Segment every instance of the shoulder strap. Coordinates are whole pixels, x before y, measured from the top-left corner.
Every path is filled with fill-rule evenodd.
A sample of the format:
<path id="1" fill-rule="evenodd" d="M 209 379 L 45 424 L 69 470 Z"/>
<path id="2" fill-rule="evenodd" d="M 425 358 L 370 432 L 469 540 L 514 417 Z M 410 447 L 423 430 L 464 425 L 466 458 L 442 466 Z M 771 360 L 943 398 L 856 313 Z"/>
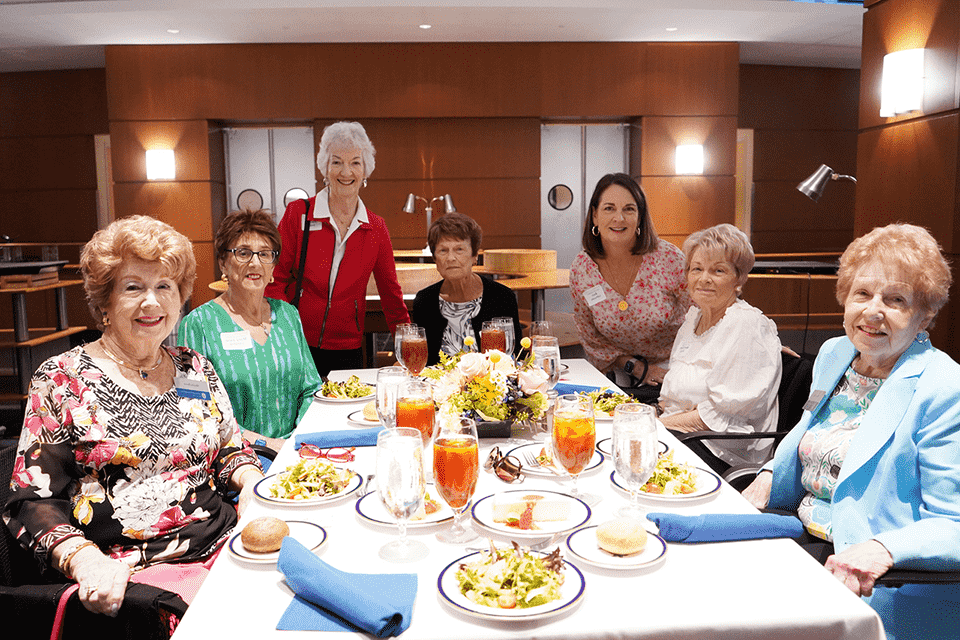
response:
<path id="1" fill-rule="evenodd" d="M 310 225 L 309 217 L 310 209 L 310 201 L 307 199 L 303 199 L 305 206 L 305 212 L 302 218 L 302 239 L 299 263 L 296 279 L 296 289 L 291 304 L 297 308 L 301 295 L 309 237 Z"/>

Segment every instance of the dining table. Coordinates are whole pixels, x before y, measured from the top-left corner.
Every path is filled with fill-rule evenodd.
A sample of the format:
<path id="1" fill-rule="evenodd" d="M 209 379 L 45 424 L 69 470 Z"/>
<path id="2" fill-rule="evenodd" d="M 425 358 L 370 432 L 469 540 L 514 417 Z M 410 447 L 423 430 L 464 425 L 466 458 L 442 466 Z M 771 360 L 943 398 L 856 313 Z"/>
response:
<path id="1" fill-rule="evenodd" d="M 636 568 L 609 568 L 600 563 L 580 561 L 563 536 L 550 548 L 559 547 L 565 562 L 567 580 L 582 580 L 582 593 L 570 605 L 540 619 L 520 620 L 478 615 L 452 604 L 440 589 L 437 578 L 477 546 L 509 547 L 511 538 L 466 517 L 481 538 L 464 546 L 438 542 L 435 533 L 453 525 L 449 521 L 408 529 L 407 535 L 428 545 L 426 558 L 408 563 L 387 562 L 378 555 L 379 548 L 399 535 L 393 522 L 377 523 L 361 515 L 356 508 L 360 491 L 318 506 L 290 506 L 254 499 L 242 515 L 237 530 L 255 518 L 267 515 L 290 521 L 304 521 L 322 526 L 327 538 L 313 553 L 335 569 L 358 574 L 416 574 L 417 586 L 411 622 L 401 636 L 407 640 L 568 639 L 759 639 L 878 640 L 886 637 L 877 614 L 789 538 L 702 543 L 668 543 L 659 560 Z M 274 562 L 254 563 L 224 548 L 175 633 L 175 640 L 207 640 L 213 635 L 226 638 L 357 637 L 372 637 L 364 632 L 279 631 L 276 626 L 295 596 Z M 507 484 L 481 465 L 495 445 L 504 453 L 533 442 L 547 446 L 535 429 L 517 429 L 510 438 L 480 439 L 480 475 L 473 502 L 504 492 L 517 490 L 568 493 L 572 484 L 567 476 L 526 473 L 522 482 Z M 757 514 L 756 509 L 723 480 L 700 497 L 673 500 L 645 497 L 640 500 L 647 511 L 686 514 Z M 577 488 L 599 500 L 589 507 L 589 518 L 578 527 L 594 526 L 615 517 L 615 512 L 628 503 L 629 495 L 613 484 L 614 461 L 606 455 L 598 465 L 581 473 Z M 294 433 L 367 428 L 355 421 L 364 402 L 314 402 Z M 603 388 L 611 386 L 606 377 L 583 359 L 566 359 L 561 382 Z M 705 468 L 705 464 L 660 425 L 658 438 L 678 461 Z M 357 447 L 354 461 L 343 463 L 364 478 L 375 471 L 376 446 Z M 281 471 L 300 459 L 292 436 L 279 452 L 267 475 Z M 332 371 L 330 379 L 344 380 L 353 373 L 373 385 L 377 370 Z M 596 419 L 597 442 L 611 438 L 612 419 Z M 378 500 L 376 491 L 364 500 Z"/>

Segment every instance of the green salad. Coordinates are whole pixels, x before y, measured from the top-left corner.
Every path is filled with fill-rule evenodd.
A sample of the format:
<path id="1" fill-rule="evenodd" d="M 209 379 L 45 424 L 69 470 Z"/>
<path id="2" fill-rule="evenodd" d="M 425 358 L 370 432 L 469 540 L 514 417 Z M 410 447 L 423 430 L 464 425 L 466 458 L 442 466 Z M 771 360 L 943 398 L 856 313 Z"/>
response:
<path id="1" fill-rule="evenodd" d="M 561 570 L 563 565 L 558 548 L 547 556 L 532 553 L 514 544 L 514 549 L 498 550 L 491 546 L 491 551 L 482 552 L 478 561 L 461 564 L 456 574 L 461 593 L 472 602 L 485 606 L 505 609 L 534 607 L 559 599 L 564 578 Z"/>
<path id="2" fill-rule="evenodd" d="M 352 472 L 346 469 L 339 468 L 318 458 L 301 460 L 277 475 L 277 480 L 269 489 L 271 495 L 277 498 L 293 500 L 302 500 L 319 497 L 336 495 L 346 488 L 353 476 Z"/>
<path id="3" fill-rule="evenodd" d="M 686 464 L 678 463 L 673 460 L 673 451 L 660 456 L 653 474 L 640 491 L 648 493 L 669 496 L 690 494 L 696 491 L 696 476 L 693 468 Z"/>
<path id="4" fill-rule="evenodd" d="M 321 387 L 321 394 L 326 397 L 330 398 L 349 399 L 361 398 L 371 395 L 374 391 L 374 387 L 361 382 L 357 375 L 353 375 L 345 382 L 326 381 Z"/>
<path id="5" fill-rule="evenodd" d="M 612 416 L 616 407 L 621 404 L 633 402 L 635 401 L 632 396 L 626 394 L 613 391 L 608 389 L 589 392 L 581 395 L 589 396 L 594 402 L 594 409 Z"/>

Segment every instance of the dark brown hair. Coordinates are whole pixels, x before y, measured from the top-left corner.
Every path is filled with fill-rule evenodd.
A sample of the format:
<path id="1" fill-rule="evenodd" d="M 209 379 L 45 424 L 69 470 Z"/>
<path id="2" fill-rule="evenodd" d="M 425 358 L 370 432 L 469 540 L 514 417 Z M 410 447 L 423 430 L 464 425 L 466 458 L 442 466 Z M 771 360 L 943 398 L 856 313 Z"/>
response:
<path id="1" fill-rule="evenodd" d="M 612 173 L 604 176 L 598 181 L 590 201 L 588 212 L 585 220 L 582 238 L 583 249 L 591 258 L 595 259 L 605 256 L 600 236 L 593 235 L 592 230 L 594 226 L 593 215 L 599 206 L 600 200 L 604 192 L 612 185 L 619 185 L 630 192 L 637 205 L 638 213 L 638 231 L 636 240 L 630 252 L 635 255 L 642 255 L 654 251 L 658 246 L 659 240 L 650 217 L 645 195 L 637 182 L 627 174 L 621 173 Z"/>
<path id="2" fill-rule="evenodd" d="M 275 251 L 280 252 L 281 248 L 281 237 L 271 213 L 265 209 L 255 210 L 235 211 L 226 216 L 219 226 L 215 240 L 215 245 L 218 261 L 223 262 L 232 244 L 245 234 L 256 234 L 268 240 Z"/>
<path id="3" fill-rule="evenodd" d="M 457 212 L 448 213 L 433 221 L 428 232 L 428 245 L 433 254 L 440 240 L 446 237 L 458 240 L 471 240 L 472 256 L 477 256 L 479 251 L 482 239 L 482 229 L 472 218 Z"/>

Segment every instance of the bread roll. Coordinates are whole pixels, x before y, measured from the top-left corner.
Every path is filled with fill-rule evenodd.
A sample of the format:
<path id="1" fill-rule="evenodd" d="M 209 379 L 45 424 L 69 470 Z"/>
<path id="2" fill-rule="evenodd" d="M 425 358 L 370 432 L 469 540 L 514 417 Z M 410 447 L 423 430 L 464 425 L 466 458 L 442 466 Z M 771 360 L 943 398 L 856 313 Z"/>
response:
<path id="1" fill-rule="evenodd" d="M 290 533 L 287 523 L 277 518 L 268 516 L 257 518 L 245 526 L 241 533 L 241 542 L 248 551 L 256 553 L 266 553 L 280 550 L 283 538 Z"/>
<path id="2" fill-rule="evenodd" d="M 375 401 L 371 401 L 364 405 L 362 410 L 362 414 L 365 419 L 371 421 L 379 421 L 379 418 Z"/>
<path id="3" fill-rule="evenodd" d="M 646 531 L 639 521 L 628 518 L 618 518 L 601 524 L 597 527 L 596 534 L 598 545 L 601 549 L 614 555 L 621 556 L 633 555 L 640 552 L 645 548 L 648 536 Z"/>

